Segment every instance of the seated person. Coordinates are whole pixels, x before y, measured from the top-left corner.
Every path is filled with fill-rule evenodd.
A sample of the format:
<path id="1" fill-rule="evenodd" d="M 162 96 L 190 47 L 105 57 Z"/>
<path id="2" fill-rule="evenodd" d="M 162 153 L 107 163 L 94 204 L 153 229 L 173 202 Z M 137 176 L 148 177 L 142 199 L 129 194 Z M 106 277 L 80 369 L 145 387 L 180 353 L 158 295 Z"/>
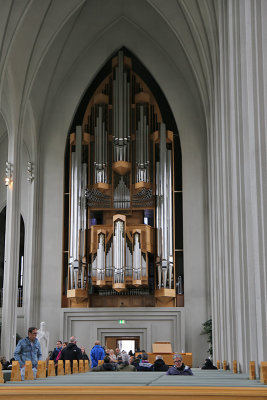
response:
<path id="1" fill-rule="evenodd" d="M 148 358 L 148 357 L 147 353 L 143 352 L 141 356 L 141 362 L 136 367 L 137 371 L 142 371 L 146 372 L 153 371 L 153 364 L 149 363 Z"/>
<path id="2" fill-rule="evenodd" d="M 139 358 L 139 356 L 135 358 L 136 357 L 131 357 L 130 360 L 130 364 L 134 366 L 136 369 L 137 371 L 138 369 L 138 367 L 141 361 L 141 354 Z"/>
<path id="3" fill-rule="evenodd" d="M 168 369 L 167 373 L 165 374 L 170 375 L 193 375 L 193 374 L 189 366 L 185 366 L 182 362 L 182 357 L 180 354 L 176 354 L 173 356 L 174 364 L 174 365 Z"/>
<path id="4" fill-rule="evenodd" d="M 109 352 L 109 356 L 111 360 L 111 362 L 116 362 L 117 360 L 117 358 L 115 354 L 113 349 L 110 349 Z"/>
<path id="5" fill-rule="evenodd" d="M 117 367 L 117 365 L 115 363 L 111 362 L 111 360 L 109 356 L 105 356 L 104 358 L 104 362 L 103 364 L 93 368 L 92 369 L 91 371 L 93 372 L 108 371 L 114 372 L 118 370 Z"/>
<path id="6" fill-rule="evenodd" d="M 118 356 L 118 371 L 128 371 L 126 372 L 132 371 L 136 371 L 136 369 L 134 365 L 130 365 L 129 360 L 130 358 L 128 354 L 126 353 L 122 353 L 122 356 Z"/>
<path id="7" fill-rule="evenodd" d="M 80 359 L 84 360 L 88 360 L 89 362 L 89 358 L 85 351 L 85 347 L 83 346 L 81 346 L 82 358 Z"/>
<path id="8" fill-rule="evenodd" d="M 153 365 L 153 371 L 168 371 L 169 368 L 168 365 L 166 365 L 163 359 L 162 355 L 157 355 L 155 361 Z"/>
<path id="9" fill-rule="evenodd" d="M 204 364 L 201 369 L 212 370 L 217 370 L 217 367 L 213 365 L 212 361 L 208 358 L 205 360 L 205 364 Z"/>

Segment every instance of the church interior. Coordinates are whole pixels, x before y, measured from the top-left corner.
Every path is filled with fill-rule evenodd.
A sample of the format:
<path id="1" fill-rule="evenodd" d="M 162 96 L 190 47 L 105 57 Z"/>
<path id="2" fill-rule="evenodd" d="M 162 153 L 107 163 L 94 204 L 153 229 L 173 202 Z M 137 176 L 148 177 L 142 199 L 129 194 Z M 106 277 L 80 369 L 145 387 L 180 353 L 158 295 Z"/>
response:
<path id="1" fill-rule="evenodd" d="M 154 342 L 169 342 L 173 352 L 192 353 L 193 367 L 197 367 L 209 354 L 208 337 L 200 334 L 206 321 L 212 320 L 212 351 L 214 360 L 238 361 L 239 372 L 248 373 L 250 360 L 254 360 L 258 370 L 261 362 L 267 360 L 267 254 L 265 244 L 267 233 L 267 43 L 267 2 L 263 0 L 68 0 L 18 1 L 6 0 L 0 3 L 0 281 L 1 355 L 9 359 L 13 356 L 17 337 L 25 337 L 29 326 L 38 326 L 45 321 L 52 350 L 57 341 L 77 336 L 79 344 L 91 348 L 97 338 L 103 345 L 130 340 L 135 348 L 151 352 Z"/>

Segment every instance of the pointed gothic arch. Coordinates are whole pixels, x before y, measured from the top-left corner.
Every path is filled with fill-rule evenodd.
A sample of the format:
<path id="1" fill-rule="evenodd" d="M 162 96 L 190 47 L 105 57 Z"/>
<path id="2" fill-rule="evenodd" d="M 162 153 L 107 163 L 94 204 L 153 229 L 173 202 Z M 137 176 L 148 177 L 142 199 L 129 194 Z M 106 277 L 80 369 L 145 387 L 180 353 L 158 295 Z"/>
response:
<path id="1" fill-rule="evenodd" d="M 183 306 L 183 246 L 182 201 L 182 162 L 180 141 L 177 127 L 170 107 L 161 89 L 144 65 L 125 47 L 118 52 L 112 55 L 100 71 L 85 93 L 76 111 L 67 139 L 65 155 L 63 263 L 62 307 L 106 306 L 107 295 L 111 305 L 118 306 L 117 293 L 124 297 L 123 305 L 131 307 L 135 296 L 135 305 L 144 306 Z M 121 239 L 116 237 L 121 229 Z"/>

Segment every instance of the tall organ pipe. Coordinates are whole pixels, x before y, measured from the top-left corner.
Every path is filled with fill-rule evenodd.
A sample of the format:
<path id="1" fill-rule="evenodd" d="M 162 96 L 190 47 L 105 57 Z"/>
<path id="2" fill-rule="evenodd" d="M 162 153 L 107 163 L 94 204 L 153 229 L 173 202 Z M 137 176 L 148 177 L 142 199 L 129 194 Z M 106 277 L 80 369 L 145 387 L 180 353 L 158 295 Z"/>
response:
<path id="1" fill-rule="evenodd" d="M 168 204 L 167 208 L 168 216 L 168 248 L 169 274 L 169 287 L 170 289 L 172 285 L 172 281 L 173 259 L 173 231 L 172 216 L 173 212 L 172 195 L 172 150 L 168 150 L 167 153 L 167 171 L 168 183 L 167 181 L 168 189 Z"/>
<path id="2" fill-rule="evenodd" d="M 162 123 L 160 126 L 160 163 L 161 169 L 160 173 L 161 177 L 161 196 L 163 196 L 162 209 L 162 231 L 163 235 L 162 250 L 162 261 L 166 263 L 168 256 L 168 238 L 167 231 L 168 215 L 167 211 L 168 197 L 168 190 L 166 190 L 167 179 L 166 166 L 166 151 L 167 153 L 166 146 L 166 129 L 165 124 Z"/>
<path id="3" fill-rule="evenodd" d="M 145 114 L 145 106 L 140 104 L 139 109 L 139 120 L 137 124 L 136 141 L 136 150 L 137 148 L 136 157 L 137 170 L 136 173 L 136 181 L 138 182 L 142 181 L 147 182 L 149 181 L 149 164 L 148 141 L 148 136 L 149 132 L 148 127 L 147 118 Z"/>
<path id="4" fill-rule="evenodd" d="M 95 168 L 95 183 L 107 183 L 107 133 L 105 127 L 105 123 L 104 119 L 105 113 L 105 105 L 97 105 L 97 114 L 95 130 L 95 160 L 94 164 Z"/>
<path id="5" fill-rule="evenodd" d="M 114 95 L 113 103 L 114 107 L 113 116 L 113 132 L 114 154 L 114 161 L 129 161 L 129 152 L 130 130 L 130 105 L 129 101 L 130 91 L 130 86 L 127 80 L 127 72 L 124 72 L 123 52 L 121 50 L 118 54 L 118 65 L 115 69 L 115 78 L 113 82 L 113 97 Z"/>
<path id="6" fill-rule="evenodd" d="M 171 150 L 167 150 L 166 143 L 166 129 L 164 124 L 160 124 L 160 162 L 156 164 L 156 170 L 157 176 L 156 180 L 157 186 L 156 194 L 157 198 L 156 217 L 157 232 L 158 256 L 160 260 L 158 267 L 158 288 L 162 286 L 166 289 L 168 276 L 169 288 L 172 287 L 173 254 L 172 213 L 173 209 L 172 204 L 172 155 Z"/>
<path id="7" fill-rule="evenodd" d="M 81 235 L 81 231 L 84 226 L 84 215 L 87 212 L 80 208 L 86 205 L 85 203 L 80 201 L 83 195 L 82 186 L 85 178 L 82 174 L 82 126 L 76 126 L 76 141 L 75 152 L 72 153 L 71 180 L 72 178 L 71 187 L 71 204 L 70 208 L 71 212 L 70 235 L 70 253 L 69 257 L 70 273 L 71 278 L 70 281 L 70 289 L 77 288 L 81 270 L 79 263 L 80 263 L 80 249 L 82 249 L 81 243 L 83 235 Z"/>

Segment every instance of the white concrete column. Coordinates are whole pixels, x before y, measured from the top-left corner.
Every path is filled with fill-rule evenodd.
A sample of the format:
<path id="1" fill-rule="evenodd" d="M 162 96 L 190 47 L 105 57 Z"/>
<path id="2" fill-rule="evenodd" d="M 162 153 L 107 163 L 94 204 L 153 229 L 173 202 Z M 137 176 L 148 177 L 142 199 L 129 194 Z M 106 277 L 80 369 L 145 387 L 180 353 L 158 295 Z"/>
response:
<path id="1" fill-rule="evenodd" d="M 267 231 L 266 204 L 267 204 L 266 175 L 267 142 L 266 105 L 266 78 L 264 74 L 266 67 L 266 50 L 263 45 L 263 21 L 267 14 L 267 8 L 264 1 L 243 0 L 239 1 L 218 2 L 219 64 L 214 103 L 216 116 L 211 122 L 209 145 L 209 163 L 210 167 L 209 186 L 210 213 L 211 263 L 213 296 L 212 305 L 212 315 L 214 324 L 214 358 L 231 361 L 236 358 L 242 371 L 247 371 L 249 361 L 254 359 L 258 363 L 266 358 L 266 265 L 267 257 L 264 244 Z"/>
<path id="2" fill-rule="evenodd" d="M 38 170 L 38 166 L 33 161 L 34 178 L 31 183 L 26 182 L 28 189 L 28 217 L 25 226 L 25 242 L 24 253 L 25 265 L 24 272 L 23 295 L 24 321 L 24 327 L 25 333 L 30 326 L 39 327 L 40 322 L 39 313 L 39 292 L 40 288 L 39 284 L 40 280 L 40 264 L 39 260 L 40 236 L 39 232 L 40 220 L 38 216 L 40 213 L 38 212 L 39 196 L 40 190 L 36 189 L 39 187 Z"/>
<path id="3" fill-rule="evenodd" d="M 1 341 L 1 349 L 2 355 L 9 359 L 13 357 L 16 340 L 17 299 L 18 276 L 19 256 L 20 232 L 20 159 L 21 139 L 19 134 L 11 132 L 9 137 L 8 160 L 12 165 L 13 173 L 13 183 L 7 189 L 7 202 L 6 225 L 5 252 L 4 277 L 3 290 L 2 324 Z"/>

